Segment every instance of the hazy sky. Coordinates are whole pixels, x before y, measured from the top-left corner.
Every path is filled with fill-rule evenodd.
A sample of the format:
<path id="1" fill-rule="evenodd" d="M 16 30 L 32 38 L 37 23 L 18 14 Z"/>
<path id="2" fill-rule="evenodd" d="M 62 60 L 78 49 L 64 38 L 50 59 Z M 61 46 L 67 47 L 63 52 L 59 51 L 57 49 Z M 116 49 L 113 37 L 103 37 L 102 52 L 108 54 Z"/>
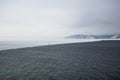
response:
<path id="1" fill-rule="evenodd" d="M 120 33 L 120 0 L 0 0 L 0 40 L 30 40 L 49 39 L 55 39 L 62 38 L 69 35 L 76 34 L 103 34 L 116 33 Z"/>

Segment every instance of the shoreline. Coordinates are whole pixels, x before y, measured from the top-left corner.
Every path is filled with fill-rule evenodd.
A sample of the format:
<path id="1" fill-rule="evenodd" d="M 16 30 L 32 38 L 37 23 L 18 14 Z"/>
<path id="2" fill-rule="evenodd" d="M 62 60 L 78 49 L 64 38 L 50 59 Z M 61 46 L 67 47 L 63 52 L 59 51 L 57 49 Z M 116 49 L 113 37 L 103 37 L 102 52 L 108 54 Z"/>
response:
<path id="1" fill-rule="evenodd" d="M 97 41 L 95 42 L 79 43 L 61 44 L 57 45 L 41 46 L 29 47 L 25 48 L 15 49 L 0 51 L 0 80 L 28 80 L 26 79 L 31 80 L 82 80 L 80 79 L 87 80 L 100 80 L 98 79 L 107 80 L 120 80 L 120 41 Z"/>
<path id="2" fill-rule="evenodd" d="M 11 44 L 12 46 L 10 46 L 9 47 L 7 45 L 5 45 L 2 43 L 3 47 L 1 46 L 1 48 L 0 51 L 3 51 L 3 50 L 20 49 L 20 48 L 27 48 L 27 47 L 37 47 L 37 46 L 50 46 L 50 45 L 72 44 L 72 43 L 88 43 L 88 42 L 99 42 L 99 41 L 120 41 L 120 40 L 112 39 L 111 40 L 110 39 L 108 40 L 108 39 L 104 39 L 104 40 L 103 39 L 98 39 L 97 40 L 95 39 L 95 40 L 76 40 L 76 41 L 70 41 L 70 42 L 55 42 L 56 41 L 48 42 L 47 40 L 46 43 L 42 43 L 42 44 L 40 44 L 42 41 L 40 42 L 39 40 L 38 42 L 30 41 L 27 42 L 27 41 L 17 41 L 17 43 L 16 42 L 14 43 L 14 41 L 8 41 L 10 45 Z M 17 47 L 15 46 L 17 44 L 18 46 Z M 4 44 L 6 41 L 4 41 Z M 30 43 L 33 43 L 33 44 L 30 44 Z M 25 43 L 26 45 L 24 45 Z M 4 46 L 6 46 L 5 48 Z M 54 42 L 52 43 L 52 42 Z M 74 39 L 73 39 L 74 40 Z M 3 41 L 2 41 L 3 42 Z M 12 42 L 12 43 L 11 42 Z M 16 43 L 16 44 L 15 43 Z"/>

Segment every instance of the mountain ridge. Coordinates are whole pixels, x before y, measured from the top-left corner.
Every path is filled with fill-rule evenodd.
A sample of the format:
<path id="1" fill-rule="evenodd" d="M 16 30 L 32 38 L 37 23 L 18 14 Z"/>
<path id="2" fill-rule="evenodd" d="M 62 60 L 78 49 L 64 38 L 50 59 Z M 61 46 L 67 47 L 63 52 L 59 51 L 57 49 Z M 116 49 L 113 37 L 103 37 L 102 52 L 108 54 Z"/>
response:
<path id="1" fill-rule="evenodd" d="M 120 34 L 110 34 L 96 35 L 91 35 L 81 34 L 78 34 L 74 35 L 68 36 L 65 38 L 70 39 L 120 39 Z"/>

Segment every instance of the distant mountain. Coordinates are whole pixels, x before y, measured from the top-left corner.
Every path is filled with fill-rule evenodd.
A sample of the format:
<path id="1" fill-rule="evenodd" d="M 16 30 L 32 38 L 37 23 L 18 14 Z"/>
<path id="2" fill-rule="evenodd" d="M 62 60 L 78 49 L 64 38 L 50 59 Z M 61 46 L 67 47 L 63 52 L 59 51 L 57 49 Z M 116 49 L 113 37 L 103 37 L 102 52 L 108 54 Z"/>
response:
<path id="1" fill-rule="evenodd" d="M 120 39 L 120 34 L 116 34 L 108 35 L 82 35 L 78 34 L 76 35 L 72 35 L 65 38 L 72 39 Z"/>

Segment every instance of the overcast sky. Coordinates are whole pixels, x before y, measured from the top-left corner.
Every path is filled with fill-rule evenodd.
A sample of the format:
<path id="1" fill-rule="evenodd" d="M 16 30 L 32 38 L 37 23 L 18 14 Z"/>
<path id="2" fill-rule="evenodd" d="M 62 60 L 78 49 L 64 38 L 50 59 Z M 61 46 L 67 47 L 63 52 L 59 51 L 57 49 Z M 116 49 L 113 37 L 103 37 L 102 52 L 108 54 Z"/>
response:
<path id="1" fill-rule="evenodd" d="M 0 0 L 0 40 L 29 40 L 49 39 L 63 38 L 66 36 L 74 34 L 103 34 L 120 33 L 120 0 Z"/>

